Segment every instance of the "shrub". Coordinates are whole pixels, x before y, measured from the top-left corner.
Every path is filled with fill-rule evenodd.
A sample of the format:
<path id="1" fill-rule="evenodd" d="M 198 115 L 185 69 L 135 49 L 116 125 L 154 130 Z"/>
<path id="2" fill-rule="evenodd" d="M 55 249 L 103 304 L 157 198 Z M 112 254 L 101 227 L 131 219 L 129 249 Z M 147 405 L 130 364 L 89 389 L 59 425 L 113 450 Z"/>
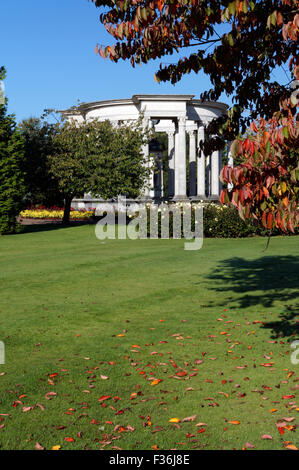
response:
<path id="1" fill-rule="evenodd" d="M 211 238 L 240 238 L 254 236 L 268 236 L 270 231 L 261 227 L 256 225 L 251 219 L 247 219 L 244 221 L 240 218 L 237 209 L 233 206 L 228 206 L 215 203 L 202 203 L 198 206 L 203 206 L 203 229 L 204 237 Z M 193 233 L 195 229 L 195 214 L 194 205 L 192 205 L 191 214 L 191 229 Z M 169 212 L 169 230 L 170 236 L 173 236 L 173 216 L 172 212 Z M 158 236 L 161 237 L 161 221 L 163 217 L 163 207 L 158 216 Z M 148 225 L 147 232 L 150 237 L 150 205 L 147 206 L 148 215 L 147 217 Z M 181 210 L 181 227 L 183 227 L 183 210 L 185 205 L 183 203 L 179 204 Z M 277 229 L 272 231 L 271 235 L 282 235 L 281 231 Z M 183 230 L 181 230 L 181 235 L 183 238 Z M 296 234 L 299 233 L 297 229 Z"/>
<path id="2" fill-rule="evenodd" d="M 205 206 L 203 214 L 204 214 L 203 220 L 204 234 L 205 237 L 227 238 L 236 238 L 252 236 L 258 234 L 258 230 L 251 221 L 248 220 L 244 221 L 240 218 L 237 210 L 235 207 L 215 204 L 212 203 Z"/>

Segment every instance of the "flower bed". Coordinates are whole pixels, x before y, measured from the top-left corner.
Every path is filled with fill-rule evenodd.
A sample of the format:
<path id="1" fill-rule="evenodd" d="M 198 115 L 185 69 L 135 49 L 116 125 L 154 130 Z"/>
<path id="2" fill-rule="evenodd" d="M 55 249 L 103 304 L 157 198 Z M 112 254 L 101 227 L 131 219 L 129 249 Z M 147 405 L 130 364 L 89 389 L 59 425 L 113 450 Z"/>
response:
<path id="1" fill-rule="evenodd" d="M 40 207 L 28 208 L 20 212 L 20 217 L 26 219 L 31 219 L 52 220 L 62 220 L 64 212 L 64 208 L 55 207 L 51 208 L 46 208 L 42 206 L 38 206 Z M 74 210 L 72 207 L 71 209 L 70 216 L 70 220 L 86 220 L 90 219 L 94 217 L 95 211 L 94 209 L 85 210 L 87 209 Z"/>

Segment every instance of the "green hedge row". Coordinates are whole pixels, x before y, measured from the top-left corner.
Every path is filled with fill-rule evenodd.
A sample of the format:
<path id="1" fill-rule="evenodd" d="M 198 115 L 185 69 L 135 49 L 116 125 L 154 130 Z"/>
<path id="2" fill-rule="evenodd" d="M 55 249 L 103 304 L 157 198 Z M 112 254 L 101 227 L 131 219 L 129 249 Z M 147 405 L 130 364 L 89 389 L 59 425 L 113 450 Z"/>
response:
<path id="1" fill-rule="evenodd" d="M 240 238 L 254 236 L 269 236 L 269 230 L 263 228 L 259 226 L 252 220 L 248 220 L 244 221 L 239 217 L 237 209 L 233 206 L 224 206 L 219 204 L 212 203 L 208 204 L 205 204 L 203 210 L 203 229 L 204 237 L 215 238 Z M 172 212 L 169 212 L 169 228 L 170 236 L 173 236 L 173 217 Z M 191 218 L 191 229 L 193 233 L 195 229 L 195 211 L 192 207 Z M 158 216 L 158 230 L 159 238 L 161 235 L 161 219 L 163 216 L 163 209 Z M 280 231 L 276 229 L 272 231 L 272 235 L 282 235 L 284 234 Z M 150 234 L 150 226 L 149 215 L 148 218 L 148 237 Z M 182 228 L 181 235 L 183 238 L 183 216 L 182 219 Z M 295 234 L 299 234 L 299 230 L 297 229 Z"/>

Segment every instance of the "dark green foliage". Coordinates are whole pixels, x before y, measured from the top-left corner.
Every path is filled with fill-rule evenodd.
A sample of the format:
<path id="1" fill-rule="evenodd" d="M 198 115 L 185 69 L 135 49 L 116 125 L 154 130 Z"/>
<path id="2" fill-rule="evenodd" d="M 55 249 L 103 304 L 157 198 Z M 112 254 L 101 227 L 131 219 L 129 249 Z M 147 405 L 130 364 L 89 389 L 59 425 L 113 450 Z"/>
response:
<path id="1" fill-rule="evenodd" d="M 210 204 L 205 204 L 203 211 L 203 233 L 205 238 L 241 238 L 257 236 L 281 235 L 280 231 L 276 229 L 271 232 L 256 224 L 252 220 L 248 219 L 244 221 L 239 217 L 237 209 L 233 206 L 223 206 L 219 204 L 212 203 Z M 173 215 L 171 211 L 169 213 L 169 232 L 171 238 L 173 234 Z M 195 213 L 192 208 L 191 225 L 192 233 L 195 229 Z M 161 211 L 158 216 L 158 235 L 161 236 Z M 148 236 L 150 236 L 150 220 L 149 209 L 148 212 Z M 183 215 L 181 221 L 182 232 L 181 233 L 182 238 L 184 238 L 183 227 Z M 295 234 L 299 233 L 296 229 Z"/>
<path id="2" fill-rule="evenodd" d="M 23 205 L 23 199 L 25 194 L 24 177 L 22 169 L 24 154 L 24 140 L 16 126 L 14 115 L 7 115 L 7 105 L 5 101 L 5 104 L 0 104 L 0 234 L 7 234 L 16 232 L 18 226 L 16 218 Z M 4 77 L 4 69 L 0 70 L 0 79 Z"/>
<path id="3" fill-rule="evenodd" d="M 146 167 L 147 162 L 142 152 L 142 147 L 146 138 L 143 134 L 139 123 L 134 127 L 128 125 L 124 125 L 118 128 L 113 127 L 109 121 L 96 124 L 96 131 L 99 130 L 98 135 L 95 136 L 96 152 L 92 160 L 93 174 L 90 181 L 90 190 L 93 195 L 100 195 L 105 199 L 116 197 L 121 194 L 131 198 L 136 198 L 140 196 L 140 192 L 145 183 L 145 179 L 149 175 L 149 171 Z"/>
<path id="4" fill-rule="evenodd" d="M 103 122 L 93 121 L 79 123 L 71 120 L 62 124 L 53 140 L 53 150 L 49 158 L 50 170 L 53 176 L 58 181 L 59 189 L 65 200 L 65 209 L 64 222 L 68 223 L 71 200 L 75 197 L 81 197 L 86 193 L 90 193 L 94 196 L 99 196 L 105 199 L 116 197 L 121 194 L 133 199 L 139 196 L 149 174 L 149 166 L 142 152 L 142 146 L 146 140 L 146 136 L 142 133 L 141 121 L 133 126 L 126 125 L 116 128 L 108 121 Z"/>
<path id="5" fill-rule="evenodd" d="M 39 204 L 51 207 L 55 205 L 63 205 L 63 198 L 59 192 L 57 180 L 51 177 L 48 159 L 48 155 L 52 153 L 53 149 L 53 138 L 57 131 L 57 125 L 50 124 L 38 118 L 29 118 L 21 122 L 20 127 L 21 133 L 24 137 L 25 141 L 25 157 L 24 164 L 26 191 L 26 203 L 31 206 Z"/>
<path id="6" fill-rule="evenodd" d="M 204 233 L 205 237 L 228 238 L 235 238 L 246 237 L 260 234 L 256 226 L 249 220 L 244 221 L 239 217 L 238 212 L 235 207 L 227 207 L 211 204 L 204 208 Z M 266 229 L 264 235 L 266 235 Z"/>

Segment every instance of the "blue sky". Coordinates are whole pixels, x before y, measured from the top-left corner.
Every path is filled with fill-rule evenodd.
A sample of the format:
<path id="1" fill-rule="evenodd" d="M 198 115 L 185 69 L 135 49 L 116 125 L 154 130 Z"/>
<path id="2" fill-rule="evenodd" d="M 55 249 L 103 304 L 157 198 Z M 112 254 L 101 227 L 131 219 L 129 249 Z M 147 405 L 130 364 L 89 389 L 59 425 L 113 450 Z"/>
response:
<path id="1" fill-rule="evenodd" d="M 174 86 L 169 83 L 157 84 L 154 80 L 154 74 L 159 65 L 160 60 L 132 68 L 129 61 L 122 61 L 117 64 L 95 55 L 95 45 L 98 43 L 107 45 L 112 43 L 113 39 L 105 30 L 99 19 L 100 10 L 87 0 L 13 0 L 1 2 L 0 65 L 4 65 L 8 71 L 5 86 L 6 94 L 9 100 L 8 111 L 16 114 L 18 121 L 31 116 L 40 116 L 45 108 L 64 109 L 76 104 L 78 99 L 85 102 L 108 99 L 127 98 L 139 93 L 178 93 L 193 94 L 197 97 L 210 86 L 208 78 L 202 73 L 198 75 L 190 74 Z M 284 73 L 280 70 L 275 77 L 286 81 Z M 172 55 L 162 59 L 163 62 L 172 62 Z M 223 95 L 221 100 L 230 104 L 231 100 Z"/>

